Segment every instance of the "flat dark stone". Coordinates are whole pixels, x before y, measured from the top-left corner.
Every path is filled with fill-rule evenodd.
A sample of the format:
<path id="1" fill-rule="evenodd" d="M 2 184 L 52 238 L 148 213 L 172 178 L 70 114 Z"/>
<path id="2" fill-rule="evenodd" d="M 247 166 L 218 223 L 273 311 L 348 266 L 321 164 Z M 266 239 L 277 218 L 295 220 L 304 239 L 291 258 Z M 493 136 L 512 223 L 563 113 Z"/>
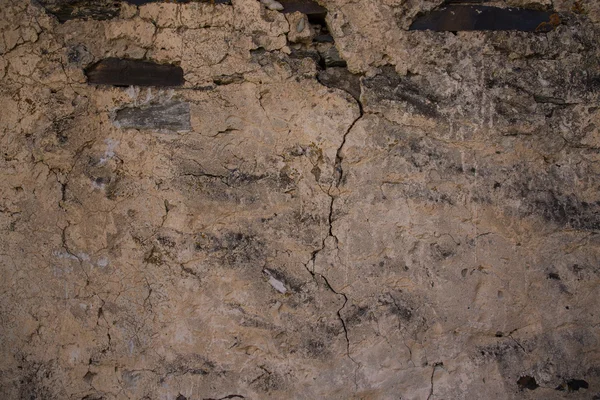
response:
<path id="1" fill-rule="evenodd" d="M 38 0 L 41 5 L 45 8 L 47 12 L 57 17 L 61 24 L 69 20 L 76 19 L 84 19 L 105 20 L 117 17 L 120 11 L 120 1 L 108 0 Z M 211 3 L 211 0 L 125 0 L 125 2 L 136 5 L 141 5 L 154 2 L 190 3 L 194 2 Z M 231 0 L 214 0 L 213 4 L 231 4 Z"/>
<path id="2" fill-rule="evenodd" d="M 97 0 L 93 1 L 89 0 L 39 0 L 39 3 L 45 8 L 47 12 L 57 17 L 58 21 L 62 23 L 72 19 L 85 19 L 104 20 L 113 18 L 119 15 L 120 9 L 120 2 L 105 0 Z"/>
<path id="3" fill-rule="evenodd" d="M 159 64 L 147 61 L 127 59 L 109 58 L 101 61 L 84 70 L 90 84 L 121 86 L 160 86 L 165 87 L 180 86 L 184 84 L 183 71 L 181 67 L 169 64 Z"/>
<path id="4" fill-rule="evenodd" d="M 174 101 L 166 103 L 139 107 L 125 108 L 117 111 L 114 121 L 115 125 L 122 128 L 130 128 L 143 130 L 170 131 L 175 132 L 188 131 L 191 129 L 190 116 L 190 108 L 189 103 Z"/>
<path id="5" fill-rule="evenodd" d="M 465 5 L 448 5 L 432 11 L 427 14 L 417 18 L 408 29 L 413 30 L 454 31 L 498 31 L 513 30 L 531 32 L 547 32 L 552 30 L 561 23 L 558 14 L 552 12 L 518 8 L 500 8 L 487 6 Z"/>
<path id="6" fill-rule="evenodd" d="M 150 3 L 161 2 L 181 3 L 183 4 L 188 3 L 199 2 L 203 3 L 222 4 L 231 4 L 231 0 L 176 0 L 124 0 L 128 3 L 136 5 L 141 5 Z"/>
<path id="7" fill-rule="evenodd" d="M 476 4 L 482 3 L 486 3 L 494 0 L 446 0 L 445 4 L 454 4 L 459 3 L 463 4 L 468 3 L 473 4 L 478 3 Z"/>

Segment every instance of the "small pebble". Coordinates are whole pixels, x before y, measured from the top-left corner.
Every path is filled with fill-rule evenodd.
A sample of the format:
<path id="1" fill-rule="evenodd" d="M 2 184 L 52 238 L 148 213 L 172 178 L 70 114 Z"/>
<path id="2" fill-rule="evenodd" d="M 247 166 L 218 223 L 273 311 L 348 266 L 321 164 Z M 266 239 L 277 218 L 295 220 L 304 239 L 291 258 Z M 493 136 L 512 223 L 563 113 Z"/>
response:
<path id="1" fill-rule="evenodd" d="M 300 19 L 296 27 L 296 31 L 299 33 L 303 31 L 305 27 L 305 23 L 304 19 Z"/>
<path id="2" fill-rule="evenodd" d="M 279 11 L 283 10 L 284 8 L 282 4 L 276 1 L 274 1 L 268 6 L 267 6 L 270 10 L 274 10 Z"/>

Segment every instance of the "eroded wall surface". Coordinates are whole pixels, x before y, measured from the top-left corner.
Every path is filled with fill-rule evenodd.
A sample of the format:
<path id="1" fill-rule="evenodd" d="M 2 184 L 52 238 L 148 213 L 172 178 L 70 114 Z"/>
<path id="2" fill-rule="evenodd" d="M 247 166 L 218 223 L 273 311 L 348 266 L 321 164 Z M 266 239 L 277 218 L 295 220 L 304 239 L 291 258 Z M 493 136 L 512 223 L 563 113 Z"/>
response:
<path id="1" fill-rule="evenodd" d="M 3 399 L 553 399 L 597 399 L 600 395 L 600 235 L 600 72 L 599 67 L 600 7 L 594 1 L 546 0 L 491 2 L 492 7 L 519 6 L 558 13 L 561 21 L 548 32 L 489 31 L 441 32 L 408 30 L 415 18 L 440 6 L 442 0 L 323 0 L 330 37 L 300 13 L 290 14 L 268 9 L 257 0 L 232 0 L 232 4 L 188 3 L 122 4 L 109 19 L 76 18 L 61 22 L 38 2 L 2 0 L 0 54 L 0 389 Z M 146 60 L 181 67 L 186 83 L 178 87 L 90 85 L 85 71 L 109 58 Z"/>

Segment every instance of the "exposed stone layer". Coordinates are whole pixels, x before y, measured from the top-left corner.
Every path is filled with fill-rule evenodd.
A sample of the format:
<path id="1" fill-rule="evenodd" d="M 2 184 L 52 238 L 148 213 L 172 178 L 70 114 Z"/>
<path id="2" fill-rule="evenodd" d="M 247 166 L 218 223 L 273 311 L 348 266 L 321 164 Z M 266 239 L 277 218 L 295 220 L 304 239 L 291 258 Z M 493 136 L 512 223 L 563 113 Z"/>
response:
<path id="1" fill-rule="evenodd" d="M 116 111 L 114 122 L 116 126 L 123 128 L 130 128 L 143 130 L 164 131 L 182 132 L 191 130 L 190 115 L 190 104 L 183 102 L 167 102 L 160 104 L 155 104 L 139 107 L 129 107 Z"/>
<path id="2" fill-rule="evenodd" d="M 327 11 L 327 28 L 310 16 L 267 10 L 258 0 L 233 0 L 231 4 L 175 3 L 121 4 L 109 19 L 78 18 L 60 21 L 36 2 L 6 0 L 0 10 L 0 230 L 0 339 L 0 391 L 5 399 L 429 399 L 592 399 L 600 397 L 599 317 L 600 251 L 600 50 L 600 10 L 595 3 L 566 0 L 491 1 L 486 6 L 535 8 L 560 12 L 561 24 L 548 32 L 440 32 L 408 30 L 415 17 L 437 8 L 443 0 L 321 0 Z M 185 81 L 179 88 L 97 86 L 88 83 L 85 69 L 112 57 L 173 65 L 183 69 Z"/>

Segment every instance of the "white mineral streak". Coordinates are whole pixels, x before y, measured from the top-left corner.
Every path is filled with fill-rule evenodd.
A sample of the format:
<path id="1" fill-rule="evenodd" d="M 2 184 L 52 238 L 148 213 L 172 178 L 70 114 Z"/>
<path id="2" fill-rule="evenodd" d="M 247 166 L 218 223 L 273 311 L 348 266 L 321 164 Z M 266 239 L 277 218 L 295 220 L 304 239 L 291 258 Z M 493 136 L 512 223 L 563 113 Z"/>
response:
<path id="1" fill-rule="evenodd" d="M 284 283 L 276 279 L 269 271 L 265 269 L 265 270 L 262 271 L 269 277 L 269 281 L 268 281 L 274 289 L 283 294 L 287 293 L 287 289 Z"/>
<path id="2" fill-rule="evenodd" d="M 280 11 L 284 9 L 284 7 L 282 4 L 275 0 L 260 0 L 262 4 L 266 6 L 268 9 L 273 10 Z"/>

